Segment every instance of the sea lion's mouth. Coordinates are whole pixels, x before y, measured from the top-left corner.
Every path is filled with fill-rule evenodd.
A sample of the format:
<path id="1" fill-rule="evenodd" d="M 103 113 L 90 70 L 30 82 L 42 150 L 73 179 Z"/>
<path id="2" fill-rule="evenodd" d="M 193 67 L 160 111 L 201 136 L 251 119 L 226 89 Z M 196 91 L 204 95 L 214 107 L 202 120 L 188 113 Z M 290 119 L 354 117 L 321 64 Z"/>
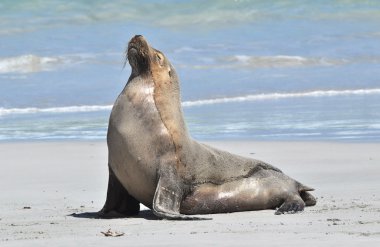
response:
<path id="1" fill-rule="evenodd" d="M 144 44 L 137 43 L 130 43 L 128 46 L 127 53 L 128 57 L 138 57 L 142 56 L 145 57 L 148 52 L 146 47 L 144 47 Z"/>
<path id="2" fill-rule="evenodd" d="M 128 53 L 131 52 L 135 53 L 138 52 L 139 49 L 138 48 L 135 44 L 130 44 L 128 47 Z"/>
<path id="3" fill-rule="evenodd" d="M 136 47 L 132 46 L 133 47 L 128 48 L 128 52 L 137 52 L 138 49 Z"/>
<path id="4" fill-rule="evenodd" d="M 128 47 L 127 52 L 128 56 L 137 56 L 139 54 L 139 50 L 141 50 L 134 44 L 129 44 Z"/>

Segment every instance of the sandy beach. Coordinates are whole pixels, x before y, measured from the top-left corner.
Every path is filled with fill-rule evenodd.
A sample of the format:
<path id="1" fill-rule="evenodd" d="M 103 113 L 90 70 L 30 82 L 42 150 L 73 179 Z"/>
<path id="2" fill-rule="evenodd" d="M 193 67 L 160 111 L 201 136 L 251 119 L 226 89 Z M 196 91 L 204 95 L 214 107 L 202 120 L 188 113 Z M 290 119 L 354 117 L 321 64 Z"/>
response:
<path id="1" fill-rule="evenodd" d="M 282 169 L 285 173 L 314 188 L 319 203 L 314 207 L 307 208 L 300 214 L 275 216 L 273 210 L 212 215 L 212 220 L 202 221 L 171 221 L 157 219 L 148 209 L 144 208 L 138 217 L 118 219 L 97 219 L 94 214 L 103 206 L 107 187 L 107 150 L 105 142 L 52 142 L 0 143 L 0 246 L 122 246 L 201 246 L 205 245 L 226 246 L 332 246 L 380 246 L 380 160 L 379 143 L 285 142 L 209 142 L 208 144 L 238 154 L 266 161 Z M 107 237 L 102 233 L 110 230 L 124 235 L 117 237 Z"/>

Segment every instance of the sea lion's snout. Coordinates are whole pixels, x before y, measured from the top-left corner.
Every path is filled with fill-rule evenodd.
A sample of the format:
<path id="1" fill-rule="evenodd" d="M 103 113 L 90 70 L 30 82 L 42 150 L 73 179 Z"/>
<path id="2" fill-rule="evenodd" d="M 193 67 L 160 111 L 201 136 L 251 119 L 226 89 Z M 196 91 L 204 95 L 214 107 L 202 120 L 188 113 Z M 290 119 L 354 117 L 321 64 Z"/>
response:
<path id="1" fill-rule="evenodd" d="M 141 52 L 148 49 L 148 44 L 144 37 L 141 35 L 136 35 L 129 41 L 128 46 L 128 53 L 138 51 L 136 52 Z"/>
<path id="2" fill-rule="evenodd" d="M 141 35 L 136 35 L 129 41 L 127 51 L 127 57 L 130 64 L 132 68 L 132 73 L 139 74 L 143 73 L 142 72 L 147 70 L 149 57 L 149 46 L 147 42 L 143 36 Z"/>

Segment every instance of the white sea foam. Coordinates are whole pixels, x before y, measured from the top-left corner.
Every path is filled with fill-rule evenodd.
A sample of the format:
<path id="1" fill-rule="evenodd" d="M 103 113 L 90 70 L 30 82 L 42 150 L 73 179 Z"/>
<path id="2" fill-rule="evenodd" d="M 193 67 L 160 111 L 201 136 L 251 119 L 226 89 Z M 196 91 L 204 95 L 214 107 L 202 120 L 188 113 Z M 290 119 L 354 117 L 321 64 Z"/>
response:
<path id="1" fill-rule="evenodd" d="M 320 90 L 305 92 L 283 93 L 273 93 L 253 94 L 235 97 L 231 97 L 208 99 L 182 102 L 182 107 L 187 107 L 208 105 L 239 102 L 243 102 L 267 100 L 273 100 L 291 98 L 323 97 L 341 96 L 358 95 L 380 95 L 380 88 L 374 88 L 372 89 L 364 89 L 342 90 Z M 82 106 L 68 106 L 62 107 L 40 108 L 33 107 L 25 108 L 4 108 L 0 107 L 0 116 L 15 114 L 24 114 L 47 113 L 66 113 L 87 112 L 108 111 L 112 109 L 112 105 L 84 105 Z"/>
<path id="2" fill-rule="evenodd" d="M 174 53 L 192 52 L 198 52 L 202 51 L 202 49 L 196 48 L 189 46 L 185 46 L 178 48 L 174 50 Z"/>
<path id="3" fill-rule="evenodd" d="M 86 105 L 82 106 L 73 106 L 61 107 L 41 108 L 37 108 L 33 107 L 27 108 L 4 108 L 0 107 L 0 116 L 4 115 L 17 114 L 25 114 L 46 113 L 66 113 L 87 112 L 92 112 L 110 110 L 112 109 L 112 105 Z"/>
<path id="4" fill-rule="evenodd" d="M 23 55 L 14 57 L 0 58 L 0 73 L 29 73 L 42 71 L 51 70 L 55 66 L 63 62 L 62 58 L 56 57 L 42 57 L 30 54 L 26 54 L 28 55 Z"/>
<path id="5" fill-rule="evenodd" d="M 198 69 L 223 68 L 229 69 L 240 68 L 271 68 L 294 67 L 317 66 L 331 66 L 342 65 L 352 63 L 360 60 L 349 60 L 341 58 L 310 57 L 294 56 L 283 55 L 267 56 L 260 56 L 238 55 L 234 55 L 232 56 L 228 56 L 215 59 L 211 58 L 203 58 L 202 60 L 207 63 L 203 64 L 196 64 L 190 65 L 191 68 Z M 379 60 L 376 58 L 361 58 L 360 62 L 361 61 L 366 62 L 376 62 Z M 182 67 L 188 67 L 189 65 L 184 64 Z"/>
<path id="6" fill-rule="evenodd" d="M 218 104 L 224 103 L 239 102 L 253 101 L 266 100 L 280 99 L 289 98 L 314 97 L 327 97 L 336 96 L 359 95 L 369 95 L 380 94 L 380 88 L 376 88 L 372 89 L 365 89 L 343 90 L 320 90 L 305 92 L 283 93 L 272 93 L 254 94 L 242 96 L 210 99 L 201 100 L 193 101 L 186 101 L 181 104 L 185 107 Z"/>
<path id="7" fill-rule="evenodd" d="M 256 68 L 265 67 L 288 67 L 311 66 L 328 66 L 344 64 L 349 62 L 343 59 L 337 59 L 323 58 L 313 57 L 291 56 L 284 55 L 268 56 L 257 56 L 237 55 L 226 57 L 221 59 L 221 63 L 228 63 L 227 67 L 235 67 L 239 66 L 248 67 L 258 67 Z"/>
<path id="8" fill-rule="evenodd" d="M 117 59 L 114 60 L 114 57 L 118 54 L 109 52 L 107 53 L 86 53 L 68 54 L 56 56 L 46 57 L 48 56 L 39 56 L 31 54 L 21 55 L 22 56 L 8 57 L 0 58 L 0 74 L 22 74 L 39 72 L 44 71 L 49 71 L 57 69 L 62 66 L 75 64 L 86 63 L 100 63 L 104 64 L 117 63 Z"/>

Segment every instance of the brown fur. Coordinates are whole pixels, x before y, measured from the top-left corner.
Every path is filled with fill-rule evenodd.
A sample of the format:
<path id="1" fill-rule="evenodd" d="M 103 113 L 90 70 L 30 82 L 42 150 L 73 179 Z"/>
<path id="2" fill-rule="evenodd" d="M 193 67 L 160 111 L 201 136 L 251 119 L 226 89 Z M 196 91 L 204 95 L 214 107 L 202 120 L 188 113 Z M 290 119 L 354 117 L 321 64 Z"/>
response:
<path id="1" fill-rule="evenodd" d="M 109 187 L 105 211 L 109 212 L 116 209 L 119 213 L 125 209 L 125 214 L 130 213 L 131 208 L 136 209 L 135 202 L 141 202 L 152 209 L 156 215 L 170 219 L 189 219 L 180 213 L 191 214 L 216 213 L 263 209 L 279 207 L 277 213 L 300 211 L 305 205 L 315 205 L 315 198 L 307 191 L 312 189 L 283 174 L 279 169 L 261 161 L 243 157 L 219 150 L 197 142 L 189 136 L 183 116 L 180 97 L 179 80 L 173 67 L 165 56 L 159 51 L 151 47 L 142 36 L 135 36 L 129 43 L 127 55 L 132 68 L 131 76 L 125 88 L 116 101 L 111 114 L 108 134 L 109 160 L 111 184 L 121 184 L 124 188 L 114 186 L 119 193 L 113 193 Z M 125 194 L 134 207 L 118 206 L 118 200 L 112 196 Z M 122 205 L 129 205 L 124 200 Z M 117 179 L 119 183 L 111 181 Z"/>

